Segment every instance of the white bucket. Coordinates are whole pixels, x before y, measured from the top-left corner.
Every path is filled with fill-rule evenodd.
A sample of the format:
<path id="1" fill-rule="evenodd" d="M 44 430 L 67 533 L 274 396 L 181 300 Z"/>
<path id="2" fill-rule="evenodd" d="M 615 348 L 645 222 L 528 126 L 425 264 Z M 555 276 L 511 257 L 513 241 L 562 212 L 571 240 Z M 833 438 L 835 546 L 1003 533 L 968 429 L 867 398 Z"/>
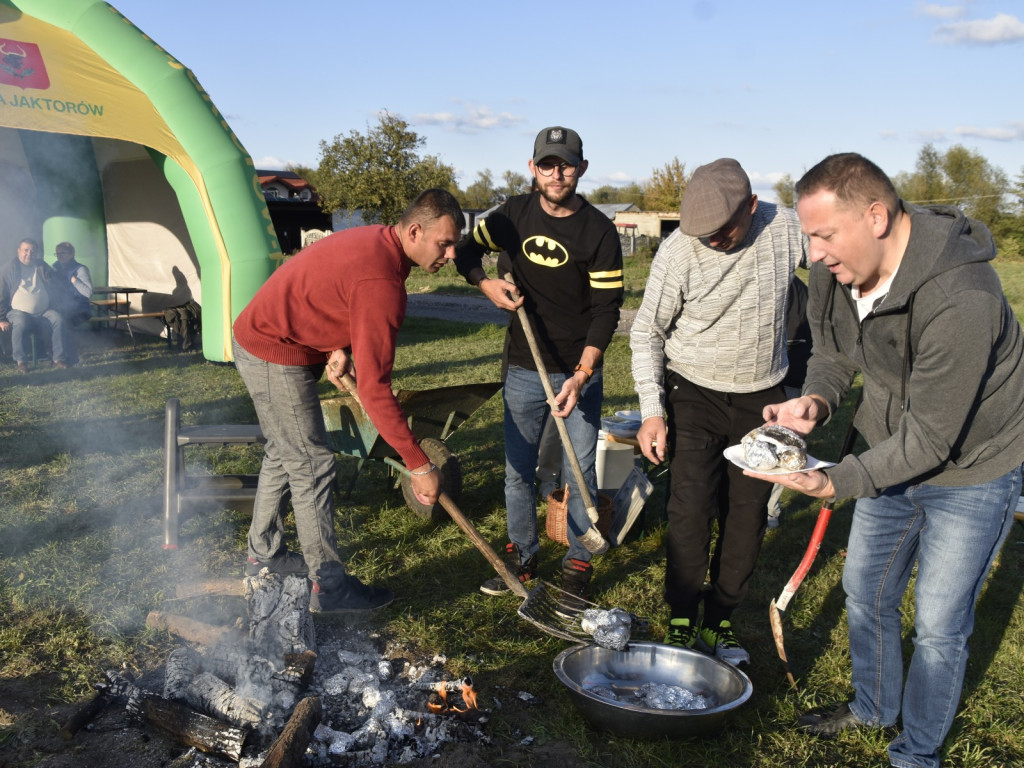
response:
<path id="1" fill-rule="evenodd" d="M 616 491 L 621 487 L 637 462 L 633 446 L 610 441 L 606 430 L 599 430 L 596 457 L 596 471 L 598 488 L 602 491 Z"/>

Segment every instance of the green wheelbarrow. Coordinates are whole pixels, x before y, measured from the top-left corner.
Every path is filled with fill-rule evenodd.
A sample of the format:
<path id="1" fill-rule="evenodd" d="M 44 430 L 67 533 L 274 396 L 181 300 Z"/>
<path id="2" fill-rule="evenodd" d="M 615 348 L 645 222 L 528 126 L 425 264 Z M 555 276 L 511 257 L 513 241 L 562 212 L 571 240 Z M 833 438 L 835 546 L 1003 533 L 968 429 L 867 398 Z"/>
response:
<path id="1" fill-rule="evenodd" d="M 444 443 L 452 433 L 501 388 L 501 382 L 487 382 L 452 386 L 428 390 L 401 390 L 395 393 L 399 403 L 408 420 L 411 431 L 420 439 L 420 446 L 428 457 L 442 472 L 444 488 L 450 497 L 457 499 L 461 490 L 462 478 L 458 458 Z M 405 502 L 418 516 L 435 521 L 448 520 L 448 514 L 440 504 L 424 505 L 416 499 L 397 453 L 382 437 L 359 403 L 349 394 L 320 400 L 328 437 L 328 443 L 335 453 L 358 458 L 358 465 L 345 493 L 349 495 L 365 463 L 370 460 L 382 461 L 388 465 L 401 488 Z"/>

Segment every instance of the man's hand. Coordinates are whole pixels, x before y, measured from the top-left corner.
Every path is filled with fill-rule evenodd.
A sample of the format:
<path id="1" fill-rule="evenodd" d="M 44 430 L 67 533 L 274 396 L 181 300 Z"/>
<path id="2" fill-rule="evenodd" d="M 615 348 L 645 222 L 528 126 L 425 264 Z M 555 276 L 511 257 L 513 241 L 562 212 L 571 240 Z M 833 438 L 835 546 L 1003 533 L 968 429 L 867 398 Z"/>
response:
<path id="1" fill-rule="evenodd" d="M 639 444 L 642 454 L 655 465 L 659 465 L 665 460 L 667 441 L 667 427 L 663 417 L 650 417 L 645 419 L 635 436 Z"/>
<path id="2" fill-rule="evenodd" d="M 0 331 L 6 332 L 11 328 L 11 324 L 8 320 L 0 321 Z"/>
<path id="3" fill-rule="evenodd" d="M 585 374 L 577 374 L 565 380 L 561 389 L 555 396 L 555 404 L 557 408 L 552 407 L 552 415 L 559 418 L 566 418 L 572 411 L 578 402 L 582 388 L 586 382 Z"/>
<path id="4" fill-rule="evenodd" d="M 410 471 L 410 477 L 412 490 L 418 501 L 425 505 L 432 505 L 436 503 L 441 491 L 441 472 L 429 462 Z"/>
<path id="5" fill-rule="evenodd" d="M 821 399 L 813 396 L 802 396 L 781 403 L 768 405 L 763 410 L 763 416 L 766 423 L 784 426 L 804 436 L 808 435 L 822 419 L 828 416 L 827 407 Z"/>
<path id="6" fill-rule="evenodd" d="M 744 475 L 773 483 L 777 483 L 815 498 L 830 498 L 836 496 L 834 487 L 826 472 L 819 470 L 781 475 L 777 474 L 763 474 L 745 470 Z"/>
<path id="7" fill-rule="evenodd" d="M 327 367 L 327 378 L 337 389 L 343 392 L 349 392 L 348 388 L 344 385 L 343 378 L 346 373 L 355 376 L 350 353 L 344 349 L 340 349 L 332 352 L 328 358 Z"/>
<path id="8" fill-rule="evenodd" d="M 514 284 L 499 278 L 484 278 L 477 284 L 482 293 L 490 299 L 494 305 L 501 309 L 514 312 L 522 305 L 524 300 Z"/>

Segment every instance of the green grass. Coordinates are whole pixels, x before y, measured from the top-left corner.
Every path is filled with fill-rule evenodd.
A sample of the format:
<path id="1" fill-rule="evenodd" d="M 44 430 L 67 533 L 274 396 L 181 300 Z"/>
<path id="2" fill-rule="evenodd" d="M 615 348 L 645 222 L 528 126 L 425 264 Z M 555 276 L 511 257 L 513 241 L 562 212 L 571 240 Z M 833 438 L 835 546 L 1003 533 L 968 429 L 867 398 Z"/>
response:
<path id="1" fill-rule="evenodd" d="M 136 351 L 127 346 L 86 350 L 83 367 L 66 371 L 41 370 L 17 377 L 10 365 L 0 368 L 0 760 L 8 767 L 37 764 L 23 749 L 36 734 L 60 728 L 42 712 L 14 706 L 11 691 L 32 687 L 41 706 L 68 703 L 86 694 L 110 666 L 145 672 L 159 666 L 174 640 L 145 627 L 145 615 L 172 597 L 178 579 L 240 574 L 248 519 L 246 511 L 209 506 L 182 524 L 180 550 L 162 551 L 163 416 L 166 397 L 180 397 L 185 423 L 253 422 L 253 408 L 233 367 L 167 351 L 160 340 L 147 340 Z M 552 660 L 566 643 L 542 634 L 517 616 L 518 598 L 485 598 L 476 588 L 493 571 L 455 524 L 430 524 L 407 511 L 383 464 L 371 462 L 360 472 L 350 499 L 339 499 L 336 522 L 340 544 L 352 571 L 367 581 L 385 583 L 398 595 L 394 604 L 370 619 L 375 630 L 422 654 L 444 653 L 451 673 L 472 675 L 487 701 L 525 689 L 544 701 L 530 712 L 528 733 L 544 744 L 568 745 L 578 756 L 567 764 L 607 768 L 681 765 L 779 768 L 884 765 L 885 740 L 869 731 L 826 743 L 796 734 L 791 727 L 799 713 L 849 693 L 849 664 L 840 577 L 852 503 L 840 503 L 814 566 L 785 615 L 786 647 L 800 687 L 788 688 L 769 630 L 767 604 L 779 592 L 802 556 L 819 508 L 805 497 L 787 495 L 782 527 L 767 534 L 748 599 L 734 617 L 740 637 L 752 653 L 753 698 L 714 740 L 637 741 L 590 732 L 550 670 Z M 1014 528 L 981 598 L 963 700 L 947 746 L 947 765 L 975 768 L 1024 764 L 1024 633 L 1024 527 Z M 498 379 L 502 329 L 410 318 L 401 334 L 394 381 L 398 388 L 427 389 Z M 660 592 L 664 571 L 660 488 L 627 545 L 596 559 L 595 598 L 652 617 L 660 632 L 667 617 Z M 460 458 L 464 482 L 459 504 L 487 540 L 498 546 L 505 540 L 500 396 L 479 409 L 448 441 Z M 619 336 L 607 350 L 605 413 L 634 405 L 627 339 Z M 189 449 L 191 471 L 233 472 L 258 470 L 258 449 Z M 495 763 L 527 733 L 497 709 L 488 724 Z M 845 412 L 812 438 L 811 454 L 834 457 L 846 425 Z M 1024 264 L 998 265 L 1020 311 Z M 552 577 L 565 550 L 543 540 L 541 576 Z M 355 460 L 342 458 L 338 471 L 347 478 L 355 471 Z M 908 596 L 905 618 L 909 629 L 914 607 Z M 438 289 L 445 274 L 424 278 Z M 87 339 L 124 338 L 89 333 Z"/>

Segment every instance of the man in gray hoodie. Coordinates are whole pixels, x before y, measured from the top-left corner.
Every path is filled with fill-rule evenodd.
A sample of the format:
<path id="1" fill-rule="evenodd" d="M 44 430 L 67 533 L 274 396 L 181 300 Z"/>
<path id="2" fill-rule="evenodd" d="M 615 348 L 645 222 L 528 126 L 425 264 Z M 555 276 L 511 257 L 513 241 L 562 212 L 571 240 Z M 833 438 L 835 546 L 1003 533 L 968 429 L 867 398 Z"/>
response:
<path id="1" fill-rule="evenodd" d="M 902 730 L 887 748 L 892 766 L 930 768 L 940 765 L 940 750 L 954 718 L 961 692 L 976 601 L 986 576 L 1014 520 L 1024 458 L 1024 338 L 990 262 L 996 249 L 987 228 L 951 207 L 917 207 L 900 200 L 890 180 L 875 164 L 854 153 L 830 156 L 808 171 L 796 186 L 801 227 L 809 239 L 811 261 L 809 315 L 814 347 L 801 397 L 765 408 L 765 419 L 807 433 L 834 414 L 858 370 L 863 376 L 863 399 L 854 423 L 871 448 L 826 470 L 766 478 L 815 497 L 857 498 L 843 576 L 848 618 L 854 699 L 827 712 L 803 716 L 798 725 L 816 736 L 831 737 L 848 728 L 893 726 L 902 714 Z M 914 652 L 904 681 L 900 606 L 916 561 Z"/>

